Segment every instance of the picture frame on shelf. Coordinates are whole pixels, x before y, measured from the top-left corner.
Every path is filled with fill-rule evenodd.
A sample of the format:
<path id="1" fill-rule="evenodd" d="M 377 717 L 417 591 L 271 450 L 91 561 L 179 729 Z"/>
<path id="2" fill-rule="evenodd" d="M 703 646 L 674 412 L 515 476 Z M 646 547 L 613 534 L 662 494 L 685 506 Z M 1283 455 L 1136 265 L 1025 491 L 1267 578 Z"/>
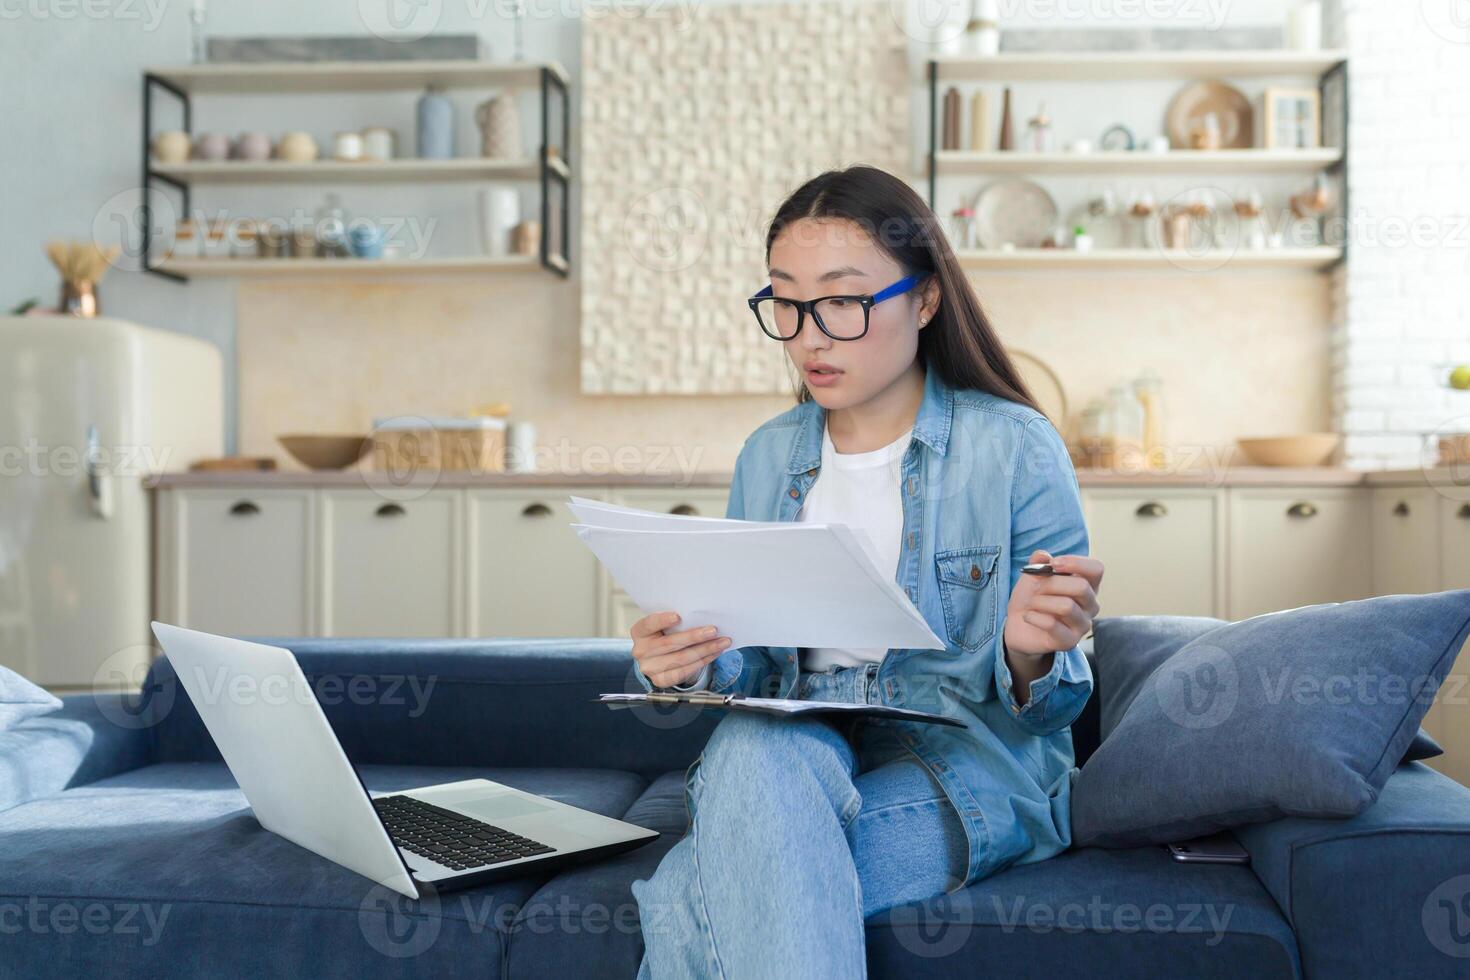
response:
<path id="1" fill-rule="evenodd" d="M 1282 150 L 1319 149 L 1322 145 L 1320 94 L 1315 88 L 1268 87 L 1262 92 L 1256 117 L 1259 127 L 1256 141 L 1257 147 Z"/>

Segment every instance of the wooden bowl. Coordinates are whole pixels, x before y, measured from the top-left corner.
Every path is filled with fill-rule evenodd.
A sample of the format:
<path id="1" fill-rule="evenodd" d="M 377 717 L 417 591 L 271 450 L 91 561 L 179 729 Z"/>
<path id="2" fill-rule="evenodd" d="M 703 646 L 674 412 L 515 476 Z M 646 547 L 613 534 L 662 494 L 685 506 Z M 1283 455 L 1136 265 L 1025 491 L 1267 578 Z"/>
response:
<path id="1" fill-rule="evenodd" d="M 1305 433 L 1289 436 L 1238 439 L 1237 443 L 1250 462 L 1256 465 L 1286 467 L 1313 467 L 1326 465 L 1342 439 L 1338 433 Z"/>
<path id="2" fill-rule="evenodd" d="M 303 465 L 313 470 L 340 470 L 354 463 L 363 456 L 372 443 L 365 435 L 288 434 L 277 436 L 278 440 L 291 456 Z"/>

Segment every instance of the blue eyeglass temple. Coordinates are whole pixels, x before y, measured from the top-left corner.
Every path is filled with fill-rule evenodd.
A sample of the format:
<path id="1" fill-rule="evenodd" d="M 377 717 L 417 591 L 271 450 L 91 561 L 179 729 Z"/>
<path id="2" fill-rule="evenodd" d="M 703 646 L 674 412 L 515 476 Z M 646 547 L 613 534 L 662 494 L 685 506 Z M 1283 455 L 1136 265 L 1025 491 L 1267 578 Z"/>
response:
<path id="1" fill-rule="evenodd" d="M 895 296 L 908 292 L 921 282 L 926 277 L 917 275 L 903 278 L 871 296 L 874 304 Z M 769 284 L 751 298 L 759 298 L 773 295 L 773 286 Z"/>

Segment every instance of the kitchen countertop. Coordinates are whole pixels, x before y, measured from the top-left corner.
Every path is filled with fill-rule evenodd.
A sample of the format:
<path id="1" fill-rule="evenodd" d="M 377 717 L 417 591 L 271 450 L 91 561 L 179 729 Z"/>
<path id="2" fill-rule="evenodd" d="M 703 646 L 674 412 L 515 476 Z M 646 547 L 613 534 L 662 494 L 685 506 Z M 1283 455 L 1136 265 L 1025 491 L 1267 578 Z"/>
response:
<path id="1" fill-rule="evenodd" d="M 1232 466 L 1215 469 L 1163 473 L 1134 473 L 1077 469 L 1079 483 L 1084 487 L 1165 487 L 1382 486 L 1449 486 L 1470 488 L 1470 467 L 1368 471 L 1334 467 L 1288 468 L 1248 466 Z M 553 473 L 510 474 L 445 471 L 424 485 L 447 487 L 649 487 L 653 488 L 724 487 L 730 484 L 731 473 L 714 471 L 689 474 Z M 309 471 L 299 470 L 214 472 L 168 472 L 146 479 L 148 488 L 380 487 L 386 489 L 417 481 L 394 481 L 387 472 L 352 469 L 341 471 Z"/>

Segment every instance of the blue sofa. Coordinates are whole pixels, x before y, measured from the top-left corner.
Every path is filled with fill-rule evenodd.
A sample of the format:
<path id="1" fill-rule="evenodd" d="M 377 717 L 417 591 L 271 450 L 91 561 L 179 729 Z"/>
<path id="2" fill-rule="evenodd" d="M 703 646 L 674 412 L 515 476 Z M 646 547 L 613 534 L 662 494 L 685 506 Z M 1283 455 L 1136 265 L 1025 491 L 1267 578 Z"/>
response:
<path id="1" fill-rule="evenodd" d="M 469 777 L 487 777 L 659 830 L 657 842 L 611 860 L 410 903 L 258 826 L 166 660 L 155 663 L 142 698 L 76 696 L 60 710 L 0 735 L 0 977 L 632 977 L 643 943 L 629 882 L 648 875 L 685 828 L 682 776 L 712 728 L 712 715 L 640 717 L 592 703 L 601 691 L 635 689 L 626 640 L 379 641 L 277 640 L 296 652 L 349 756 L 371 790 L 388 790 Z M 1470 975 L 1470 791 L 1417 762 L 1400 766 L 1376 803 L 1356 818 L 1338 821 L 1288 819 L 1241 830 L 1252 866 L 1175 865 L 1162 848 L 1072 850 L 1050 861 L 1009 869 L 958 894 L 880 915 L 868 927 L 869 959 L 874 976 L 964 978 L 1002 973 L 1012 977 L 1462 977 Z M 1098 692 L 1073 731 L 1079 762 L 1096 746 Z"/>

